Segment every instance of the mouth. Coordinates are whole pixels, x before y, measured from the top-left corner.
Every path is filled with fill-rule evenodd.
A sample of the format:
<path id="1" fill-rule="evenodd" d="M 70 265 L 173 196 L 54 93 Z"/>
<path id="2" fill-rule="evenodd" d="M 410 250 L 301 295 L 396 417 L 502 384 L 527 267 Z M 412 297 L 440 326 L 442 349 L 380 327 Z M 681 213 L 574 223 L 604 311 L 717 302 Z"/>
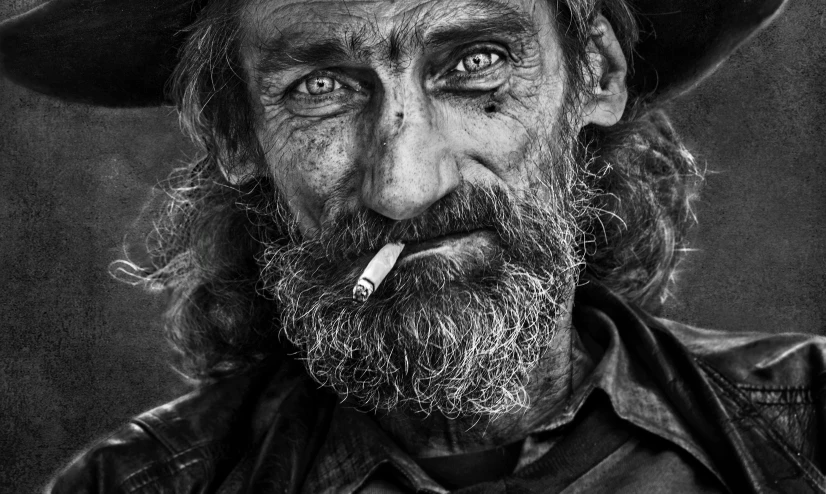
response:
<path id="1" fill-rule="evenodd" d="M 433 238 L 421 242 L 405 244 L 404 250 L 401 253 L 397 262 L 401 262 L 429 255 L 438 254 L 449 255 L 452 253 L 461 253 L 473 251 L 480 252 L 484 250 L 492 241 L 493 233 L 487 230 L 473 230 L 473 231 L 451 234 Z"/>

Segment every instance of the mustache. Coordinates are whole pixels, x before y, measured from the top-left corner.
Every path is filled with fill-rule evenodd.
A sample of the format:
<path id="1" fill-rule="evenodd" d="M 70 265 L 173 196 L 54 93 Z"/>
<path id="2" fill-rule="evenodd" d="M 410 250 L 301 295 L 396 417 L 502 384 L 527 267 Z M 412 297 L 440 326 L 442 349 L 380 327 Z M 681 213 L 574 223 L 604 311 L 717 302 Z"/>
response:
<path id="1" fill-rule="evenodd" d="M 494 231 L 503 243 L 507 243 L 510 237 L 509 232 L 520 207 L 506 190 L 499 185 L 465 184 L 430 206 L 425 212 L 413 218 L 395 221 L 367 208 L 342 212 L 326 222 L 316 238 L 307 241 L 307 247 L 314 251 L 317 256 L 333 262 L 351 261 L 367 253 L 373 252 L 390 242 L 412 244 L 452 234 L 472 232 L 478 230 Z"/>

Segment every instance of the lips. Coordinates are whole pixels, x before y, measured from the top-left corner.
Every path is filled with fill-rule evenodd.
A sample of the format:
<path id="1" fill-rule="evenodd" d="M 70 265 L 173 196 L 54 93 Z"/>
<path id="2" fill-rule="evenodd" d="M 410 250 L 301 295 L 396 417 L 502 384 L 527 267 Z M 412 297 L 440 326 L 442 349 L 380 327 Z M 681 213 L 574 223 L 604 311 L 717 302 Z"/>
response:
<path id="1" fill-rule="evenodd" d="M 406 243 L 404 249 L 400 255 L 399 260 L 417 253 L 436 248 L 442 245 L 464 240 L 489 233 L 484 230 L 474 230 L 470 231 L 441 236 L 415 243 Z"/>

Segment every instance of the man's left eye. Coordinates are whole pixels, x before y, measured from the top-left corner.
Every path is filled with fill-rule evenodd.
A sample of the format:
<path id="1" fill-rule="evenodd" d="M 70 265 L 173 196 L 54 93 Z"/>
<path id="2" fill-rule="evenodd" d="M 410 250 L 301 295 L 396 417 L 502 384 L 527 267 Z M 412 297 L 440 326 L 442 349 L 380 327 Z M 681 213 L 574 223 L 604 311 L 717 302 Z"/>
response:
<path id="1" fill-rule="evenodd" d="M 319 96 L 331 93 L 343 87 L 341 83 L 334 78 L 327 76 L 314 76 L 304 79 L 296 88 L 297 92 L 314 96 Z"/>
<path id="2" fill-rule="evenodd" d="M 491 52 L 477 52 L 462 58 L 454 68 L 455 71 L 461 72 L 472 73 L 481 71 L 496 63 L 501 58 L 498 54 Z"/>

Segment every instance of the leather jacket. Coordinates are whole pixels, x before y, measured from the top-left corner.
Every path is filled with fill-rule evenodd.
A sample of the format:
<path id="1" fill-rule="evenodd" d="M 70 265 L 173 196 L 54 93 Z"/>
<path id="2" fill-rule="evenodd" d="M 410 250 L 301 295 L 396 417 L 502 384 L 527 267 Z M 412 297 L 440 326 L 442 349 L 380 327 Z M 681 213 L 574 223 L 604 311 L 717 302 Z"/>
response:
<path id="1" fill-rule="evenodd" d="M 582 307 L 608 318 L 616 325 L 624 352 L 614 380 L 622 386 L 650 389 L 685 421 L 695 443 L 732 493 L 826 493 L 826 369 L 826 338 L 802 334 L 729 333 L 699 329 L 651 316 L 627 304 L 594 282 L 577 289 L 573 322 L 578 331 L 588 324 Z M 109 493 L 224 493 L 279 492 L 298 493 L 324 439 L 337 399 L 318 388 L 298 363 L 288 361 L 276 367 L 206 385 L 173 402 L 142 414 L 86 451 L 55 478 L 46 491 L 55 493 L 102 492 Z"/>

